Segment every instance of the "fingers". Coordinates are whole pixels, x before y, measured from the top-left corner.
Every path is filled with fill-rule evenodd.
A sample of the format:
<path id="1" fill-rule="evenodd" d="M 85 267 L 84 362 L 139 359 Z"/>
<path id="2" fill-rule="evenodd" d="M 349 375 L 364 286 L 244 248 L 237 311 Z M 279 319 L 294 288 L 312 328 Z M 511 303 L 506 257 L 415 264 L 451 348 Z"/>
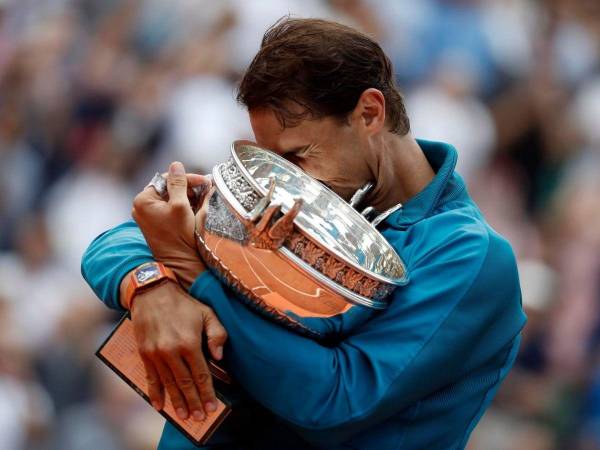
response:
<path id="1" fill-rule="evenodd" d="M 200 380 L 204 384 L 212 380 L 204 362 L 205 372 L 199 372 L 195 369 L 191 370 L 181 357 L 177 354 L 171 354 L 166 356 L 166 362 L 173 373 L 176 385 L 188 406 L 174 405 L 179 418 L 187 418 L 190 413 L 195 420 L 203 420 L 205 415 L 201 400 L 203 386 L 201 390 L 198 385 Z M 182 351 L 182 356 L 187 359 L 188 353 Z M 214 394 L 211 384 L 210 388 L 213 397 L 210 400 L 214 399 Z M 194 353 L 200 354 L 200 350 Z"/>
<path id="2" fill-rule="evenodd" d="M 177 161 L 172 163 L 169 168 L 169 173 L 167 179 L 167 188 L 169 196 L 169 203 L 174 206 L 185 207 L 191 208 L 187 193 L 187 178 L 185 173 L 185 169 L 182 163 Z"/>
<path id="3" fill-rule="evenodd" d="M 227 332 L 220 322 L 212 309 L 208 308 L 204 316 L 204 328 L 207 339 L 208 347 L 212 356 L 216 360 L 221 360 L 223 355 L 223 348 L 227 339 Z"/>
<path id="4" fill-rule="evenodd" d="M 148 205 L 162 199 L 153 186 L 148 185 L 139 193 L 135 197 L 132 204 L 134 210 L 140 210 L 144 208 Z"/>
<path id="5" fill-rule="evenodd" d="M 150 353 L 140 353 L 145 367 L 148 386 L 148 395 L 153 406 L 157 411 L 165 407 L 165 389 L 168 394 L 173 408 L 180 419 L 184 420 L 191 416 L 196 421 L 204 420 L 207 413 L 214 412 L 217 408 L 217 401 L 212 381 L 212 376 L 202 353 L 200 344 L 192 347 L 183 347 L 177 352 L 169 351 Z M 226 338 L 221 338 L 222 343 Z"/>
<path id="6" fill-rule="evenodd" d="M 186 419 L 191 415 L 193 419 L 199 421 L 204 419 L 206 414 L 215 411 L 217 407 L 217 401 L 212 381 L 212 376 L 201 351 L 201 344 L 193 347 L 182 347 L 178 353 L 169 352 L 164 354 L 160 360 L 155 361 L 161 381 L 167 391 L 172 404 L 179 418 Z"/>
<path id="7" fill-rule="evenodd" d="M 192 188 L 198 186 L 211 183 L 211 176 L 209 175 L 204 175 L 191 173 L 187 173 L 189 174 L 186 174 L 188 185 L 188 187 Z"/>
<path id="8" fill-rule="evenodd" d="M 212 187 L 212 175 L 188 175 L 188 188 L 187 193 L 194 215 L 200 209 Z"/>
<path id="9" fill-rule="evenodd" d="M 164 392 L 160 377 L 152 361 L 144 353 L 140 353 L 141 358 L 145 367 L 148 390 L 148 395 L 153 407 L 158 411 L 164 407 Z"/>
<path id="10" fill-rule="evenodd" d="M 204 418 L 204 412 L 209 413 L 214 412 L 217 407 L 217 402 L 212 381 L 212 376 L 199 346 L 197 351 L 192 351 L 184 354 L 185 361 L 186 361 L 190 368 L 194 385 L 194 389 L 199 392 L 201 403 L 198 408 L 192 410 L 194 411 L 198 411 L 198 416 L 200 419 Z"/>
<path id="11" fill-rule="evenodd" d="M 161 357 L 154 357 L 153 362 L 159 374 L 162 384 L 167 392 L 174 408 L 178 416 L 182 419 L 188 418 L 188 411 L 185 400 L 176 382 L 175 377 L 170 367 L 165 363 Z"/>
<path id="12" fill-rule="evenodd" d="M 205 194 L 209 191 L 212 184 L 212 175 L 205 175 L 190 173 L 186 173 L 187 185 L 186 193 L 192 207 L 192 209 L 196 209 L 202 201 Z M 168 201 L 169 197 L 167 183 L 169 172 L 164 172 L 159 175 L 157 174 L 145 188 L 152 190 L 152 187 L 157 192 L 158 196 L 164 200 Z"/>
<path id="13" fill-rule="evenodd" d="M 210 184 L 212 179 L 212 175 L 206 175 L 191 173 L 186 173 L 187 185 L 189 189 L 205 184 Z M 169 172 L 164 172 L 160 175 L 166 180 L 168 178 Z"/>
<path id="14" fill-rule="evenodd" d="M 168 184 L 169 172 L 164 172 L 160 174 L 157 173 L 150 183 L 144 187 L 143 191 L 139 193 L 134 202 L 138 208 L 151 201 L 155 201 L 161 199 L 168 201 L 170 197 Z M 212 184 L 212 176 L 190 173 L 185 174 L 186 182 L 186 194 L 189 199 L 198 199 L 209 189 Z M 180 180 L 173 182 L 180 185 L 183 182 Z M 176 162 L 172 164 L 182 164 Z M 172 176 L 172 184 L 174 178 Z M 178 189 L 178 186 L 173 189 Z"/>

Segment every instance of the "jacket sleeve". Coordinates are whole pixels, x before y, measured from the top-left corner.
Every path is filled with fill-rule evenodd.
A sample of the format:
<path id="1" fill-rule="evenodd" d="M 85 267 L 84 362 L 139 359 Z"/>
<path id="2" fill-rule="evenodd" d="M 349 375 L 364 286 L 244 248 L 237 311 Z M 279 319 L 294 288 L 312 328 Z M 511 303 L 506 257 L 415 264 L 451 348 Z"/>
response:
<path id="1" fill-rule="evenodd" d="M 152 254 L 140 230 L 135 221 L 131 220 L 101 234 L 94 239 L 83 254 L 81 265 L 81 272 L 83 277 L 98 297 L 109 308 L 125 312 L 119 300 L 120 284 L 125 275 L 139 265 L 153 260 Z"/>
<path id="2" fill-rule="evenodd" d="M 523 326 L 524 318 L 520 306 L 520 290 L 511 247 L 495 241 L 491 249 L 486 236 L 459 230 L 447 238 L 445 244 L 425 254 L 411 271 L 411 283 L 396 291 L 390 307 L 367 322 L 354 333 L 333 347 L 325 347 L 313 341 L 292 333 L 254 314 L 234 298 L 234 294 L 208 272 L 200 275 L 190 290 L 194 296 L 213 308 L 229 334 L 228 344 L 225 350 L 234 376 L 257 401 L 298 428 L 308 440 L 321 445 L 335 445 L 400 411 L 435 391 L 456 381 L 471 369 L 477 367 L 509 347 Z"/>
<path id="3" fill-rule="evenodd" d="M 417 400 L 458 379 L 471 367 L 476 367 L 508 346 L 523 325 L 516 268 L 511 248 L 497 243 L 498 248 L 491 248 L 486 233 L 459 229 L 444 237 L 444 243 L 428 250 L 411 267 L 411 283 L 395 291 L 390 307 L 359 327 L 353 334 L 334 346 L 328 347 L 294 333 L 259 316 L 245 306 L 209 272 L 202 273 L 190 288 L 191 295 L 213 308 L 229 335 L 224 354 L 232 374 L 256 400 L 298 429 L 305 438 L 319 445 L 335 445 L 413 404 Z M 128 268 L 151 256 L 130 227 L 122 226 L 96 239 L 84 257 L 84 276 L 96 268 L 104 268 L 106 275 L 93 277 L 92 286 L 108 305 L 113 304 L 120 280 Z M 503 275 L 501 282 L 495 282 L 500 271 Z"/>

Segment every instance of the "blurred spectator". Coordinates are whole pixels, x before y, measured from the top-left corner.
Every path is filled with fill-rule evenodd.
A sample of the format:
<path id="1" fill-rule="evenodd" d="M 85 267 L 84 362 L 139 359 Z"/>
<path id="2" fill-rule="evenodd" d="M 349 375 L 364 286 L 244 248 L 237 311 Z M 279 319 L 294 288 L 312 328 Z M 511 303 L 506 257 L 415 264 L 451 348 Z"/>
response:
<path id="1" fill-rule="evenodd" d="M 231 84 L 219 78 L 205 76 L 189 80 L 178 87 L 173 93 L 169 107 L 168 117 L 170 130 L 168 143 L 171 150 L 169 156 L 174 159 L 188 162 L 188 166 L 202 173 L 209 173 L 216 164 L 228 158 L 233 135 L 251 139 L 251 132 L 246 114 L 235 102 L 234 90 Z M 160 167 L 167 167 L 170 161 L 164 160 Z M 214 113 L 219 110 L 219 114 Z"/>
<path id="2" fill-rule="evenodd" d="M 74 315 L 69 322 L 69 327 L 76 327 L 75 336 L 86 338 L 83 345 L 78 344 L 79 355 L 82 360 L 87 362 L 89 370 L 84 374 L 91 384 L 92 389 L 89 396 L 67 408 L 60 417 L 50 450 L 78 450 L 90 448 L 100 448 L 104 450 L 118 450 L 126 448 L 133 450 L 150 450 L 155 449 L 164 425 L 164 419 L 157 413 L 125 383 L 97 359 L 90 360 L 89 355 L 93 353 L 111 331 L 88 313 L 88 321 Z M 97 330 L 97 334 L 89 335 L 89 329 Z M 96 326 L 89 328 L 95 322 Z"/>
<path id="3" fill-rule="evenodd" d="M 456 146 L 459 154 L 457 169 L 469 182 L 473 173 L 485 164 L 494 148 L 495 130 L 491 114 L 484 104 L 475 96 L 476 76 L 471 67 L 458 55 L 447 55 L 440 62 L 428 83 L 415 89 L 407 98 L 407 108 L 410 113 L 411 127 L 415 135 L 425 139 L 436 140 L 448 140 Z"/>
<path id="4" fill-rule="evenodd" d="M 7 312 L 12 321 L 19 329 L 26 330 L 21 339 L 30 351 L 41 352 L 46 350 L 51 336 L 55 333 L 62 315 L 74 305 L 72 300 L 77 291 L 82 292 L 85 287 L 76 276 L 68 271 L 61 262 L 53 257 L 49 239 L 43 216 L 24 216 L 16 233 L 15 252 L 0 254 L 0 295 L 9 300 L 11 307 Z"/>
<path id="5" fill-rule="evenodd" d="M 54 417 L 52 400 L 48 394 L 35 378 L 32 365 L 34 354 L 27 346 L 23 338 L 23 329 L 18 327 L 14 322 L 10 312 L 10 301 L 0 296 L 0 431 L 0 448 L 4 450 L 41 448 L 51 434 Z"/>

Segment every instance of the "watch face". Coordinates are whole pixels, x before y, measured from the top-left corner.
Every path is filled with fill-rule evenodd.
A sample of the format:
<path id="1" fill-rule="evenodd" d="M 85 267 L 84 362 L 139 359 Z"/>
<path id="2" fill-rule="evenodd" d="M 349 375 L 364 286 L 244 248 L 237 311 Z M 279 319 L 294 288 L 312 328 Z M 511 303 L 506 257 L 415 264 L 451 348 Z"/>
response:
<path id="1" fill-rule="evenodd" d="M 158 277 L 160 274 L 159 268 L 154 265 L 151 265 L 146 267 L 140 268 L 136 273 L 136 278 L 138 283 L 142 284 L 148 282 L 148 281 Z"/>

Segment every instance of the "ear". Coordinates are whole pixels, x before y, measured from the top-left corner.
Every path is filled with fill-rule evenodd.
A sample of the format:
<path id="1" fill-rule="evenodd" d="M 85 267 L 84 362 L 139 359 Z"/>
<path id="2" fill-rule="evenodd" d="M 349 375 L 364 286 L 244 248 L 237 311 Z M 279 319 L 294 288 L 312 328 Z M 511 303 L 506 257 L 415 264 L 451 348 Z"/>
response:
<path id="1" fill-rule="evenodd" d="M 385 106 L 385 98 L 380 90 L 373 88 L 368 88 L 363 92 L 359 98 L 356 106 L 352 113 L 353 119 L 358 121 L 359 125 L 369 134 L 374 134 L 379 132 L 384 128 L 386 119 Z"/>

